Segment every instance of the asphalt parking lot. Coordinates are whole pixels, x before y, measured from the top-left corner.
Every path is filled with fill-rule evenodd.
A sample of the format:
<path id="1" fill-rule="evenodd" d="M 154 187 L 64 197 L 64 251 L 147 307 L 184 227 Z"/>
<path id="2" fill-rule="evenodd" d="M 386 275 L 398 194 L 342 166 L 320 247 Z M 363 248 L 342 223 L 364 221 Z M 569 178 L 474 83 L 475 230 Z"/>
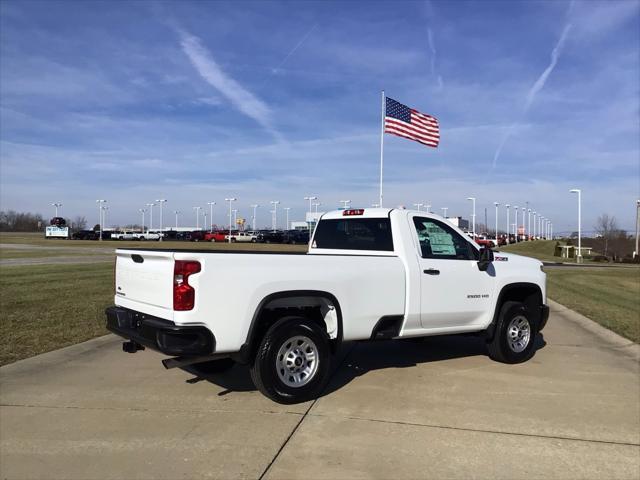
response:
<path id="1" fill-rule="evenodd" d="M 289 407 L 273 403 L 254 390 L 245 367 L 237 366 L 225 374 L 203 378 L 195 371 L 163 369 L 159 354 L 147 351 L 133 355 L 122 353 L 118 337 L 107 336 L 0 368 L 0 475 L 3 479 L 212 478 L 621 478 L 640 478 L 640 365 L 620 347 L 582 327 L 556 306 L 535 357 L 526 364 L 512 366 L 495 363 L 485 355 L 482 343 L 477 337 L 446 337 L 396 342 L 360 343 L 346 346 L 326 394 L 316 401 Z"/>

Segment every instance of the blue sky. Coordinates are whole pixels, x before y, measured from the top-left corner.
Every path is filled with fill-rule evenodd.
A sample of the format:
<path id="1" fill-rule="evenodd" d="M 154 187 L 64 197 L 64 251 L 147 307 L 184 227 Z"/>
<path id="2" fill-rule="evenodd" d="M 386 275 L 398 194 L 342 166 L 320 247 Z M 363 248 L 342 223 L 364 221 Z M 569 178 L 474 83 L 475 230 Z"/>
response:
<path id="1" fill-rule="evenodd" d="M 589 231 L 600 213 L 614 214 L 623 228 L 634 229 L 636 199 L 640 196 L 640 1 L 442 2 L 32 2 L 4 0 L 0 5 L 0 207 L 52 214 L 51 202 L 62 201 L 65 216 L 83 215 L 97 222 L 96 198 L 108 199 L 110 224 L 139 221 L 138 208 L 158 198 L 168 198 L 167 209 L 184 211 L 182 223 L 196 223 L 192 207 L 216 200 L 215 223 L 224 223 L 224 197 L 235 196 L 240 214 L 250 218 L 250 204 L 259 203 L 258 224 L 270 224 L 269 200 L 280 200 L 280 207 L 291 206 L 291 219 L 302 219 L 306 195 L 318 195 L 323 209 L 334 209 L 347 197 L 356 205 L 367 206 L 378 199 L 380 92 L 440 119 L 441 147 L 434 149 L 397 137 L 385 135 L 385 207 L 430 202 L 435 210 L 446 206 L 450 215 L 470 216 L 469 196 L 476 196 L 479 222 L 489 207 L 489 224 L 493 226 L 493 202 L 530 206 L 554 222 L 556 231 L 575 230 L 576 200 L 567 190 L 583 188 L 583 227 Z M 507 223 L 501 206 L 500 225 Z"/>

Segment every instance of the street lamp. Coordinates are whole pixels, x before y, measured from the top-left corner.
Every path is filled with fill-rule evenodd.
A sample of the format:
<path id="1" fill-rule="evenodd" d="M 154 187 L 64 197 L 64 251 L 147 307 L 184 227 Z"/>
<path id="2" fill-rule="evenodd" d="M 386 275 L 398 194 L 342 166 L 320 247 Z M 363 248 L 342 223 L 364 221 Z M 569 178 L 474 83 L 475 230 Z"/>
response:
<path id="1" fill-rule="evenodd" d="M 274 233 L 277 229 L 277 206 L 280 202 L 281 201 L 274 200 L 269 202 L 273 205 L 274 210 L 273 211 L 273 223 L 272 225 Z"/>
<path id="2" fill-rule="evenodd" d="M 640 230 L 640 200 L 639 198 L 636 202 L 636 238 L 635 245 L 634 258 L 640 255 L 639 248 L 639 239 L 638 241 Z"/>
<path id="3" fill-rule="evenodd" d="M 528 237 L 530 230 L 530 220 L 528 225 L 527 226 L 525 215 L 524 213 L 528 210 L 529 214 L 529 220 L 530 218 L 530 214 L 531 210 L 528 207 L 529 203 L 527 200 L 525 203 L 525 208 L 523 211 L 523 225 L 525 233 L 525 239 L 528 239 Z"/>
<path id="4" fill-rule="evenodd" d="M 286 212 L 286 229 L 289 230 L 290 230 L 289 223 L 289 215 L 290 207 L 285 207 L 284 209 Z"/>
<path id="5" fill-rule="evenodd" d="M 261 205 L 257 204 L 250 205 L 253 209 L 252 226 L 253 230 L 257 230 L 256 225 L 256 212 L 257 208 Z"/>
<path id="6" fill-rule="evenodd" d="M 309 201 L 309 213 L 311 213 L 311 209 L 312 203 L 310 203 L 314 200 L 316 200 L 319 198 L 316 196 L 305 196 L 304 199 Z"/>
<path id="7" fill-rule="evenodd" d="M 153 210 L 153 206 L 155 206 L 155 204 L 153 203 L 147 203 L 146 206 L 149 207 L 150 217 L 150 222 L 147 231 L 150 231 L 152 228 Z"/>
<path id="8" fill-rule="evenodd" d="M 343 209 L 347 209 L 348 207 L 351 202 L 351 200 L 340 200 L 339 202 L 343 204 Z"/>
<path id="9" fill-rule="evenodd" d="M 142 215 L 142 232 L 144 235 L 145 221 L 145 215 L 146 209 L 139 209 L 139 213 L 140 211 Z"/>
<path id="10" fill-rule="evenodd" d="M 533 211 L 533 238 L 535 241 L 536 237 L 536 216 L 537 212 L 535 211 Z"/>
<path id="11" fill-rule="evenodd" d="M 163 235 L 164 237 L 163 230 L 163 204 L 167 202 L 167 200 L 165 199 L 158 199 L 155 201 L 159 204 L 160 208 L 160 236 L 159 240 L 163 242 Z"/>
<path id="12" fill-rule="evenodd" d="M 216 203 L 215 201 L 207 202 L 207 203 L 210 207 L 210 232 L 214 231 L 213 230 L 213 208 Z"/>
<path id="13" fill-rule="evenodd" d="M 181 211 L 176 210 L 175 212 L 174 210 L 175 218 L 175 228 L 177 232 L 178 226 L 178 216 L 180 212 Z"/>
<path id="14" fill-rule="evenodd" d="M 412 205 L 416 207 L 419 212 L 421 208 L 421 207 L 425 205 L 422 203 L 415 203 Z"/>
<path id="15" fill-rule="evenodd" d="M 99 199 L 95 201 L 98 205 L 99 215 L 99 240 L 102 241 L 102 232 L 103 228 L 102 221 L 102 209 L 103 203 L 106 203 L 107 201 L 103 199 Z"/>
<path id="16" fill-rule="evenodd" d="M 495 232 L 496 246 L 498 243 L 498 206 L 501 204 L 497 202 L 494 202 L 495 210 Z"/>
<path id="17" fill-rule="evenodd" d="M 466 199 L 472 201 L 473 206 L 472 221 L 472 231 L 474 242 L 475 240 L 475 229 L 476 209 L 476 198 L 474 197 L 469 197 Z"/>
<path id="18" fill-rule="evenodd" d="M 203 210 L 203 221 L 204 219 L 203 226 L 204 227 L 203 230 L 206 231 L 207 229 L 207 214 L 205 210 Z"/>
<path id="19" fill-rule="evenodd" d="M 431 213 L 430 210 L 432 206 L 428 201 L 427 201 L 425 205 L 426 211 L 427 214 Z"/>
<path id="20" fill-rule="evenodd" d="M 572 189 L 568 192 L 578 194 L 578 253 L 576 259 L 577 263 L 582 263 L 581 244 L 581 189 Z"/>
<path id="21" fill-rule="evenodd" d="M 195 210 L 196 214 L 196 230 L 199 230 L 199 213 L 202 207 L 198 206 L 193 206 L 195 207 L 191 207 Z"/>
<path id="22" fill-rule="evenodd" d="M 518 243 L 518 209 L 519 207 L 518 206 L 514 206 L 515 216 L 515 226 L 514 230 L 515 238 L 515 243 Z"/>
<path id="23" fill-rule="evenodd" d="M 103 225 L 103 229 L 106 229 L 107 217 L 107 210 L 110 208 L 107 206 L 103 206 L 102 209 L 103 220 L 102 218 Z"/>
<path id="24" fill-rule="evenodd" d="M 448 207 L 444 207 L 440 208 L 443 210 L 443 216 L 446 220 L 447 217 L 448 219 L 447 214 Z"/>
<path id="25" fill-rule="evenodd" d="M 317 203 L 313 203 L 313 204 L 315 208 L 316 218 L 317 218 L 318 211 L 318 207 L 323 204 L 319 203 L 321 202 L 315 202 Z"/>
<path id="26" fill-rule="evenodd" d="M 225 202 L 229 202 L 229 231 L 228 242 L 231 243 L 231 228 L 232 230 L 231 224 L 232 206 L 232 202 L 236 201 L 238 199 L 236 198 L 225 198 Z"/>
<path id="27" fill-rule="evenodd" d="M 55 217 L 58 217 L 58 208 L 62 206 L 64 204 L 58 202 L 50 204 L 55 207 Z"/>
<path id="28" fill-rule="evenodd" d="M 505 204 L 506 210 L 506 216 L 507 224 L 506 222 L 507 227 L 506 232 L 506 244 L 510 244 L 510 225 L 509 220 L 510 210 L 510 204 Z"/>

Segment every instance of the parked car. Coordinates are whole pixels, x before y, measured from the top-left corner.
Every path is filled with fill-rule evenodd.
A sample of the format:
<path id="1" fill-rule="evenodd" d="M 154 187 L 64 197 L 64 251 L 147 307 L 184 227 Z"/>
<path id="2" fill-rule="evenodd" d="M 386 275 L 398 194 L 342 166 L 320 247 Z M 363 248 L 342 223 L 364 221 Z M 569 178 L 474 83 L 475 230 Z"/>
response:
<path id="1" fill-rule="evenodd" d="M 157 232 L 152 232 L 146 231 L 148 232 L 137 232 L 133 234 L 134 240 L 147 241 L 159 241 L 161 237 L 161 234 Z"/>
<path id="2" fill-rule="evenodd" d="M 50 220 L 50 224 L 51 226 L 64 227 L 66 226 L 66 220 L 62 217 L 54 217 Z"/>
<path id="3" fill-rule="evenodd" d="M 288 244 L 305 244 L 309 243 L 309 230 L 289 230 L 284 233 L 283 236 L 282 242 Z"/>
<path id="4" fill-rule="evenodd" d="M 256 243 L 258 237 L 247 232 L 234 232 L 228 237 L 231 243 L 239 242 L 246 243 Z"/>
<path id="5" fill-rule="evenodd" d="M 486 341 L 490 358 L 506 363 L 521 363 L 534 356 L 536 338 L 547 322 L 549 310 L 546 304 L 546 276 L 539 260 L 479 247 L 462 232 L 441 217 L 421 211 L 375 208 L 334 211 L 324 214 L 315 228 L 307 253 L 188 251 L 165 249 L 120 249 L 116 250 L 115 305 L 106 310 L 108 329 L 126 339 L 123 350 L 133 353 L 145 346 L 176 357 L 162 361 L 167 368 L 200 363 L 208 369 L 224 370 L 235 363 L 249 364 L 252 381 L 263 394 L 280 403 L 293 403 L 318 398 L 331 375 L 331 357 L 344 341 L 398 339 L 426 336 L 475 333 Z"/>
<path id="6" fill-rule="evenodd" d="M 134 240 L 135 236 L 134 232 L 123 232 L 117 231 L 111 233 L 111 237 L 109 237 L 113 240 Z"/>
<path id="7" fill-rule="evenodd" d="M 162 238 L 165 240 L 185 240 L 187 235 L 187 232 L 171 230 L 170 230 L 163 232 L 164 237 Z"/>
<path id="8" fill-rule="evenodd" d="M 259 240 L 263 243 L 283 243 L 284 236 L 284 232 L 280 231 L 263 231 Z"/>
<path id="9" fill-rule="evenodd" d="M 93 230 L 79 230 L 81 231 L 77 231 L 72 234 L 71 239 L 76 240 L 95 240 L 99 238 L 99 232 L 97 232 Z"/>
<path id="10" fill-rule="evenodd" d="M 217 231 L 215 232 L 209 232 L 205 233 L 203 240 L 205 241 L 216 242 L 223 242 L 227 241 L 228 232 L 226 233 L 222 231 Z"/>
<path id="11" fill-rule="evenodd" d="M 198 230 L 190 232 L 187 235 L 187 240 L 194 242 L 197 242 L 204 241 L 205 237 L 205 232 L 201 230 Z"/>

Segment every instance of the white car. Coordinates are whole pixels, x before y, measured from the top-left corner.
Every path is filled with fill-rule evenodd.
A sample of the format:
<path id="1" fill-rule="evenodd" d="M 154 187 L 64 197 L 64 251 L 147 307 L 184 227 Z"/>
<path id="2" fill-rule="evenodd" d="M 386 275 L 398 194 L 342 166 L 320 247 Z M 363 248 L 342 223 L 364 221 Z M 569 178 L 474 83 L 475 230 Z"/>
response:
<path id="1" fill-rule="evenodd" d="M 136 240 L 146 241 L 147 240 L 157 241 L 160 240 L 161 234 L 156 232 L 144 232 L 142 233 L 138 232 L 133 234 L 133 239 Z"/>
<path id="2" fill-rule="evenodd" d="M 534 353 L 536 336 L 548 319 L 546 300 L 546 277 L 539 260 L 479 248 L 468 236 L 438 215 L 409 210 L 374 208 L 328 212 L 320 218 L 306 253 L 251 252 L 191 250 L 117 249 L 115 305 L 107 309 L 107 328 L 128 340 L 122 347 L 132 353 L 146 346 L 176 358 L 163 360 L 166 368 L 195 364 L 210 371 L 227 369 L 235 362 L 249 364 L 253 382 L 264 395 L 284 404 L 316 398 L 329 380 L 331 359 L 343 341 L 392 339 L 475 332 L 486 339 L 489 355 L 497 361 L 514 364 L 528 360 Z"/>
<path id="3" fill-rule="evenodd" d="M 136 232 L 128 232 L 124 231 L 126 232 L 113 232 L 111 235 L 111 239 L 114 240 L 134 240 L 136 239 L 135 234 L 136 236 Z"/>
<path id="4" fill-rule="evenodd" d="M 236 232 L 238 233 L 233 233 L 229 236 L 225 237 L 228 242 L 229 238 L 232 243 L 238 242 L 241 243 L 256 243 L 258 237 L 250 232 Z"/>

